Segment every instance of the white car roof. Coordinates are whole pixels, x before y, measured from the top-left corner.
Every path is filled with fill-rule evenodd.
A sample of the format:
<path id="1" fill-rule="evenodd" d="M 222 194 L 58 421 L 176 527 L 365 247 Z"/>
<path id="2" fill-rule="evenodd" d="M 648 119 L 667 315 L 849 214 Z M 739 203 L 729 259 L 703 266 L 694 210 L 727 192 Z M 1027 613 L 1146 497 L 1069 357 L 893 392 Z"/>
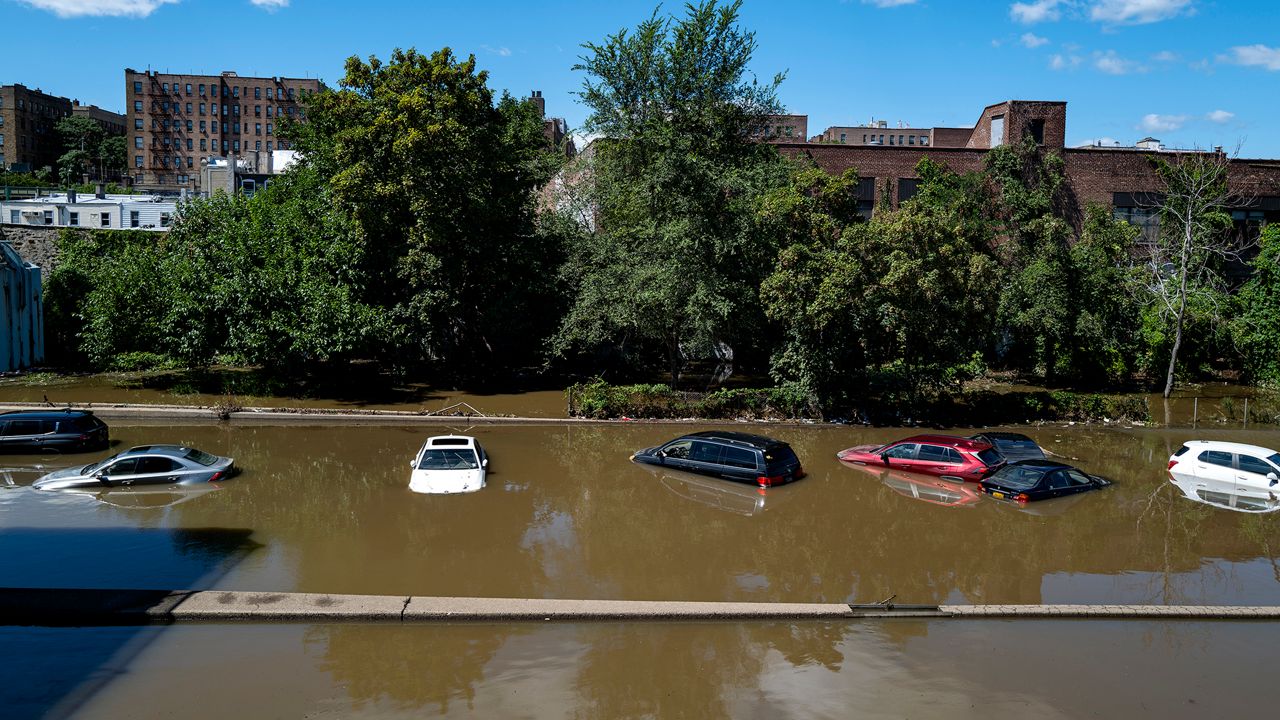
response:
<path id="1" fill-rule="evenodd" d="M 1215 450 L 1240 454 L 1259 455 L 1265 458 L 1278 452 L 1264 447 L 1249 444 L 1220 441 L 1193 440 L 1183 443 L 1190 448 L 1200 450 Z"/>

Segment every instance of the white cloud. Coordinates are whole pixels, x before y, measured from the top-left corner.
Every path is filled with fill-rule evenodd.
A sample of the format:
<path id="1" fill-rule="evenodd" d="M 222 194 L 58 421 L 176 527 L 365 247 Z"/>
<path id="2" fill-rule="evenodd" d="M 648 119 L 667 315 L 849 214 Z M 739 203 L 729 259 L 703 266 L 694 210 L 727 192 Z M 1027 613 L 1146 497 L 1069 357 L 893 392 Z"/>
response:
<path id="1" fill-rule="evenodd" d="M 1152 56 L 1152 60 L 1156 62 L 1166 63 L 1170 63 L 1178 61 L 1179 57 L 1176 53 L 1167 50 L 1159 52 Z"/>
<path id="2" fill-rule="evenodd" d="M 1236 46 L 1231 49 L 1231 55 L 1220 59 L 1237 64 L 1247 66 L 1260 66 L 1272 71 L 1280 70 L 1280 47 L 1275 48 L 1260 44 L 1245 46 Z"/>
<path id="3" fill-rule="evenodd" d="M 1062 4 L 1062 0 L 1035 0 L 1031 2 L 1015 2 L 1010 7 L 1010 14 L 1013 19 L 1024 24 L 1032 24 L 1047 21 L 1057 21 L 1061 16 L 1058 7 Z"/>
<path id="4" fill-rule="evenodd" d="M 1146 72 L 1147 68 L 1136 62 L 1119 56 L 1114 50 L 1107 50 L 1106 52 L 1093 52 L 1093 64 L 1096 69 L 1107 74 L 1118 75 L 1123 75 L 1140 72 Z"/>
<path id="5" fill-rule="evenodd" d="M 485 44 L 487 45 L 481 45 L 481 49 L 493 54 L 495 54 L 504 57 L 508 57 L 512 55 L 512 51 L 508 48 L 504 46 L 499 47 L 495 47 Z"/>
<path id="6" fill-rule="evenodd" d="M 1026 48 L 1036 48 L 1044 45 L 1050 42 L 1047 38 L 1041 37 L 1029 32 L 1026 32 L 1019 39 Z"/>
<path id="7" fill-rule="evenodd" d="M 1065 56 L 1061 54 L 1054 54 L 1050 60 L 1050 68 L 1054 70 L 1060 70 L 1073 69 L 1079 66 L 1082 60 L 1079 56 L 1073 55 L 1069 55 Z"/>
<path id="8" fill-rule="evenodd" d="M 1169 132 L 1178 130 L 1184 125 L 1187 119 L 1186 115 L 1164 115 L 1151 113 L 1144 116 L 1141 121 L 1136 127 L 1140 130 L 1150 133 L 1161 132 Z"/>
<path id="9" fill-rule="evenodd" d="M 32 7 L 50 12 L 61 18 L 70 18 L 96 16 L 127 17 L 147 17 L 162 5 L 175 4 L 179 0 L 19 0 Z"/>
<path id="10" fill-rule="evenodd" d="M 1099 0 L 1091 6 L 1089 15 L 1091 20 L 1111 24 L 1121 24 L 1132 25 L 1154 23 L 1181 15 L 1193 13 L 1192 0 Z"/>
<path id="11" fill-rule="evenodd" d="M 869 4 L 881 8 L 886 8 L 902 6 L 916 3 L 918 0 L 862 0 L 863 4 Z"/>
<path id="12" fill-rule="evenodd" d="M 286 7 L 288 7 L 290 0 L 249 0 L 253 5 L 272 11 Z"/>
<path id="13" fill-rule="evenodd" d="M 1234 118 L 1235 114 L 1231 112 L 1219 109 L 1206 114 L 1206 119 L 1212 122 L 1220 124 L 1225 124 Z"/>

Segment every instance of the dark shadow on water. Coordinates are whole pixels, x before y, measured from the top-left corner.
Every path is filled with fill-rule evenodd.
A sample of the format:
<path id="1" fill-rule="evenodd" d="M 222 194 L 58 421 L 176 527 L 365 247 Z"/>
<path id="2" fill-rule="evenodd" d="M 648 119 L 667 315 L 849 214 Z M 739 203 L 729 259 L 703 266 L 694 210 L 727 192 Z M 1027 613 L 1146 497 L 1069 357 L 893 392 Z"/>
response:
<path id="1" fill-rule="evenodd" d="M 0 585 L 7 587 L 55 588 L 186 589 L 206 589 L 260 545 L 250 539 L 251 529 L 210 528 L 161 529 L 157 528 L 0 528 Z M 123 672 L 131 660 L 163 629 L 155 627 L 48 628 L 0 626 L 0 666 L 6 674 L 0 686 L 0 714 L 7 719 L 70 716 L 104 684 Z"/>

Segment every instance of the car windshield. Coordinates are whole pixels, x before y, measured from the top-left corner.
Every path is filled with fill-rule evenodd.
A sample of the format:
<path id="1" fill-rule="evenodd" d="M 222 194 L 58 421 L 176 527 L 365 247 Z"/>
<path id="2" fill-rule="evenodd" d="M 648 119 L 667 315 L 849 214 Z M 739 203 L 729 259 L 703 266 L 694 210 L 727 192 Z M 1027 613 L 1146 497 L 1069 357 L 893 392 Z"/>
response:
<path id="1" fill-rule="evenodd" d="M 1029 489 L 1036 486 L 1045 473 L 1041 468 L 1019 466 L 1005 466 L 992 477 L 989 482 L 1014 489 Z"/>
<path id="2" fill-rule="evenodd" d="M 469 448 L 453 448 L 449 449 L 429 449 L 424 451 L 416 469 L 425 470 L 465 470 L 476 469 L 480 466 L 475 452 Z"/>
<path id="3" fill-rule="evenodd" d="M 1266 459 L 1274 466 L 1280 469 L 1280 453 L 1276 453 L 1271 455 Z"/>
<path id="4" fill-rule="evenodd" d="M 123 454 L 124 453 L 118 453 L 120 454 L 113 455 L 100 461 L 84 466 L 80 471 L 80 475 L 91 475 L 100 468 L 110 463 Z"/>

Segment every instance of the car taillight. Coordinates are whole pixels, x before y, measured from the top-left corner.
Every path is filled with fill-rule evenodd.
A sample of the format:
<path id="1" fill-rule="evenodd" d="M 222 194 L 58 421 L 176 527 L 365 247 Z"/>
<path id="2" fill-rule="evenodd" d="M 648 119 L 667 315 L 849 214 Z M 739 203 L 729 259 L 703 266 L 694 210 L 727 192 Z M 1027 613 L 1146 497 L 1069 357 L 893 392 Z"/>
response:
<path id="1" fill-rule="evenodd" d="M 80 434 L 77 439 L 81 441 L 85 441 L 89 439 L 90 439 L 90 435 L 86 434 Z"/>
<path id="2" fill-rule="evenodd" d="M 215 472 L 209 479 L 208 482 L 215 482 L 222 478 L 225 475 L 225 471 L 220 471 Z"/>
<path id="3" fill-rule="evenodd" d="M 1020 493 L 1014 497 L 1015 500 L 1020 503 L 1025 503 L 1029 501 L 1029 496 L 1024 493 Z"/>
<path id="4" fill-rule="evenodd" d="M 802 478 L 806 476 L 802 466 L 798 466 L 793 474 L 793 479 L 798 479 Z"/>
<path id="5" fill-rule="evenodd" d="M 1176 465 L 1178 464 L 1178 460 L 1170 459 L 1168 463 L 1167 469 L 1171 469 Z"/>
<path id="6" fill-rule="evenodd" d="M 766 476 L 762 475 L 757 478 L 757 482 L 760 487 L 770 487 L 775 484 L 780 484 L 783 480 L 783 476 L 780 475 L 776 476 Z"/>

